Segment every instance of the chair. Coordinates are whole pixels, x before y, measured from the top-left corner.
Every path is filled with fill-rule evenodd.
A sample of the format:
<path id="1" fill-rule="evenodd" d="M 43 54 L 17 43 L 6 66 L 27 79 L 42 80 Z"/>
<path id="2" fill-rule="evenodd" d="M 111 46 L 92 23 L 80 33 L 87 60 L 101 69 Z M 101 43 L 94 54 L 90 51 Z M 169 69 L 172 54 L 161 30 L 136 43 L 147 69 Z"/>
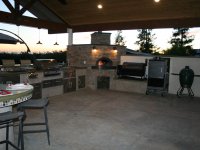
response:
<path id="1" fill-rule="evenodd" d="M 9 146 L 9 145 L 16 149 L 17 150 L 24 150 L 24 146 L 23 133 L 22 134 L 23 128 L 23 123 L 24 113 L 22 112 L 12 112 L 8 111 L 8 112 L 1 113 L 0 116 L 0 129 L 5 128 L 6 128 L 6 139 L 2 141 L 0 141 L 0 144 L 6 144 L 6 150 L 8 150 Z M 17 147 L 13 142 L 12 143 L 9 139 L 9 128 L 10 126 L 14 126 L 14 123 L 18 123 L 16 122 L 20 123 L 18 124 L 19 126 L 18 143 Z M 21 147 L 20 149 L 20 145 L 21 143 Z"/>
<path id="2" fill-rule="evenodd" d="M 44 113 L 44 122 L 34 122 L 28 123 L 24 122 L 23 125 L 24 126 L 23 130 L 23 134 L 31 133 L 35 133 L 46 132 L 47 134 L 48 143 L 50 146 L 49 130 L 48 122 L 47 111 L 47 107 L 49 102 L 47 98 L 43 99 L 31 99 L 18 105 L 18 110 L 26 112 L 25 111 L 28 109 L 43 109 Z M 25 126 L 45 126 L 45 129 L 34 129 L 32 130 L 33 129 L 28 129 L 24 130 Z M 28 116 L 27 117 L 28 119 Z"/>

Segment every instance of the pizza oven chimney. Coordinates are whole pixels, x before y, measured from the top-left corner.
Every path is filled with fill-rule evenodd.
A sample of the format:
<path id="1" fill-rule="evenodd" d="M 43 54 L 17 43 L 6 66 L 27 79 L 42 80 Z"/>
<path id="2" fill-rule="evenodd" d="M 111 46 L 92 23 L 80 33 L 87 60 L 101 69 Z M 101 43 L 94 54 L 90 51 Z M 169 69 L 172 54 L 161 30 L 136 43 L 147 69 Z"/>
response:
<path id="1" fill-rule="evenodd" d="M 96 45 L 110 45 L 110 37 L 111 33 L 104 33 L 101 31 L 97 31 L 99 32 L 95 32 L 91 34 L 91 44 Z"/>

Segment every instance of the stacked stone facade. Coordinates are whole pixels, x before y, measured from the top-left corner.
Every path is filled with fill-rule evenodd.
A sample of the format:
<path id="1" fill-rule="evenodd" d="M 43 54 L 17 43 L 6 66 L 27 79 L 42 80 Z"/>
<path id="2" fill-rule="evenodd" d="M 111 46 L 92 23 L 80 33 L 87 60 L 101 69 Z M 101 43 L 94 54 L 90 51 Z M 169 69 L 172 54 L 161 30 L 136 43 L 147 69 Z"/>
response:
<path id="1" fill-rule="evenodd" d="M 67 54 L 68 58 L 68 62 L 70 66 L 81 67 L 89 67 L 94 66 L 96 65 L 96 61 L 102 57 L 106 57 L 113 61 L 113 66 L 114 66 L 118 65 L 120 62 L 120 57 L 121 55 L 125 55 L 125 51 L 126 47 L 122 46 L 113 45 L 70 45 L 72 46 L 68 46 Z M 95 50 L 93 48 L 94 46 L 96 47 Z M 115 47 L 116 49 L 116 50 L 114 49 Z"/>
<path id="2" fill-rule="evenodd" d="M 67 53 L 68 66 L 81 67 L 91 67 L 96 65 L 97 60 L 98 60 L 103 57 L 109 58 L 112 62 L 113 66 L 115 66 L 119 64 L 121 55 L 125 55 L 126 48 L 125 46 L 111 45 L 110 44 L 110 37 L 111 33 L 105 33 L 98 31 L 100 32 L 95 32 L 92 34 L 91 35 L 91 44 L 87 44 L 73 45 L 68 46 Z"/>
<path id="3" fill-rule="evenodd" d="M 106 45 L 110 45 L 110 37 L 111 33 L 96 32 L 95 32 L 91 34 L 91 44 L 97 44 Z"/>

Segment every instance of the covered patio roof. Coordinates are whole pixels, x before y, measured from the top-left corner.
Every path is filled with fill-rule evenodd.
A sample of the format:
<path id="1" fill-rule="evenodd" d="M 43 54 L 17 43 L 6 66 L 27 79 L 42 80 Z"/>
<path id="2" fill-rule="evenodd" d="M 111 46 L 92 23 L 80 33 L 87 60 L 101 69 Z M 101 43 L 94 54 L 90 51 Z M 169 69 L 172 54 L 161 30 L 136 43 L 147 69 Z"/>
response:
<path id="1" fill-rule="evenodd" d="M 15 5 L 13 8 L 10 4 L 8 0 L 3 0 L 4 4 L 7 6 L 11 13 L 0 11 L 0 22 L 3 22 L 29 26 L 49 29 L 49 33 L 54 32 L 56 33 L 61 32 L 67 32 L 67 28 L 72 28 L 74 32 L 99 31 L 106 30 L 138 29 L 147 28 L 164 28 L 187 27 L 200 27 L 200 0 L 186 0 L 182 1 L 178 0 L 162 0 L 158 3 L 154 2 L 154 0 L 104 0 L 99 1 L 95 0 L 15 0 Z M 26 17 L 22 14 L 27 10 L 34 14 L 37 18 Z M 98 4 L 102 4 L 103 8 L 98 10 L 97 6 Z M 19 5 L 24 7 L 20 9 Z"/>

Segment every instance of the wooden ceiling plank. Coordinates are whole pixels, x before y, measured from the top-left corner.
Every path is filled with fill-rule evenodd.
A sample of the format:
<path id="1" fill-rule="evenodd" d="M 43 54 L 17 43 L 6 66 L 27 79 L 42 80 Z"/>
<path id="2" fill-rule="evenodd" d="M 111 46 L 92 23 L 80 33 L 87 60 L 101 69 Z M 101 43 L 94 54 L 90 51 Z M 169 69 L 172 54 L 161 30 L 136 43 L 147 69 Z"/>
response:
<path id="1" fill-rule="evenodd" d="M 200 0 L 186 0 L 182 1 L 178 0 L 168 0 L 160 1 L 160 3 L 156 3 L 152 0 L 101 0 L 101 2 L 103 5 L 103 9 L 99 10 L 96 6 L 98 1 L 86 0 L 64 0 L 69 4 L 63 5 L 60 1 L 62 0 L 38 0 L 38 3 L 32 6 L 30 10 L 33 8 L 36 11 L 41 8 L 36 6 L 43 6 L 48 9 L 41 9 L 44 10 L 38 13 L 38 18 L 41 16 L 44 18 L 51 20 L 55 20 L 56 17 L 63 21 L 64 28 L 61 27 L 61 29 L 65 29 L 68 27 L 73 28 L 74 33 L 75 32 L 96 31 L 101 30 L 135 29 L 146 28 L 163 28 L 186 27 L 200 27 Z M 48 28 L 50 32 L 57 32 L 60 27 L 59 25 L 55 27 L 51 27 L 49 24 L 48 27 L 40 27 L 43 28 Z M 20 21 L 25 24 L 30 24 L 20 18 L 15 22 Z M 24 0 L 24 6 L 25 8 L 26 1 Z M 38 26 L 45 26 L 39 23 Z M 33 27 L 34 22 L 31 22 Z M 17 1 L 23 1 L 21 0 L 14 0 Z"/>
<path id="2" fill-rule="evenodd" d="M 66 5 L 67 5 L 67 0 L 58 0 L 61 4 Z"/>
<path id="3" fill-rule="evenodd" d="M 55 15 L 64 23 L 68 26 L 70 26 L 67 21 L 66 23 L 66 20 L 65 20 L 52 9 L 47 6 L 49 5 L 47 5 L 42 1 L 40 0 L 40 3 L 50 11 Z"/>
<path id="4" fill-rule="evenodd" d="M 73 32 L 81 32 L 98 31 L 115 30 L 119 30 L 138 29 L 146 29 L 165 28 L 171 28 L 186 27 L 190 28 L 191 27 L 200 27 L 200 17 L 198 18 L 192 18 L 174 19 L 156 20 L 151 20 L 137 21 L 121 22 L 111 23 L 97 24 L 93 24 L 81 25 L 73 26 Z"/>

